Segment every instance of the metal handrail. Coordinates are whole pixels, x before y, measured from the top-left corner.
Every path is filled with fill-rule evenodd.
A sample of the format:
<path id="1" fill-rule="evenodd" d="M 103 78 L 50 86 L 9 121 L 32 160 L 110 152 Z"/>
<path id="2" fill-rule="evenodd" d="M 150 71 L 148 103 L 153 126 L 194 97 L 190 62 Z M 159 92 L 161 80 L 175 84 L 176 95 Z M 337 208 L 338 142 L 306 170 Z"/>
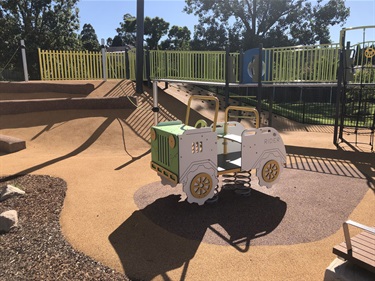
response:
<path id="1" fill-rule="evenodd" d="M 372 234 L 375 234 L 375 228 L 373 227 L 369 227 L 367 226 L 351 220 L 349 220 L 343 223 L 343 225 L 344 234 L 346 245 L 349 254 L 350 253 L 352 252 L 352 247 L 349 230 L 349 225 L 359 228 L 368 232 Z"/>
<path id="2" fill-rule="evenodd" d="M 211 96 L 205 96 L 191 95 L 188 102 L 187 110 L 186 115 L 185 124 L 188 125 L 189 118 L 190 114 L 191 102 L 193 99 L 202 100 L 210 100 L 215 102 L 215 111 L 213 125 L 213 129 L 214 133 L 216 130 L 216 125 L 218 117 L 219 105 L 219 101 L 217 97 Z"/>
<path id="3" fill-rule="evenodd" d="M 256 128 L 259 128 L 260 123 L 259 119 L 259 113 L 256 109 L 252 107 L 236 106 L 228 106 L 225 111 L 225 116 L 224 131 L 224 135 L 228 134 L 227 133 L 227 127 L 229 116 L 229 111 L 232 110 L 243 111 L 250 112 L 254 113 L 256 121 Z M 245 117 L 243 116 L 236 116 L 239 118 Z"/>

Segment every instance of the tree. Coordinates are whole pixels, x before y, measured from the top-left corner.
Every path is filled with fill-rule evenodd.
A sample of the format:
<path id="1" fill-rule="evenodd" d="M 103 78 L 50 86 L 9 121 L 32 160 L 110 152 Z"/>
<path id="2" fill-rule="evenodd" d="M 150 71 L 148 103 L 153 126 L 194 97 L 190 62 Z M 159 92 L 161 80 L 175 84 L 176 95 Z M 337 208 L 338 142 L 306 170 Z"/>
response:
<path id="1" fill-rule="evenodd" d="M 206 22 L 206 25 L 200 24 L 195 26 L 194 37 L 191 43 L 191 48 L 194 50 L 225 50 L 228 40 L 228 32 L 224 24 L 220 24 L 213 18 L 211 22 Z"/>
<path id="2" fill-rule="evenodd" d="M 154 18 L 146 17 L 144 21 L 144 30 L 145 40 L 147 44 L 150 49 L 158 49 L 158 44 L 162 36 L 166 35 L 168 33 L 169 23 L 165 22 L 162 18 L 156 17 Z M 136 18 L 130 14 L 126 14 L 122 17 L 124 21 L 120 23 L 120 27 L 116 29 L 118 35 L 122 41 L 122 45 L 136 46 L 136 33 L 137 29 L 136 22 Z M 118 47 L 119 42 L 117 37 L 116 43 Z M 115 41 L 116 36 L 113 40 Z"/>
<path id="3" fill-rule="evenodd" d="M 164 19 L 157 17 L 154 18 L 146 17 L 144 23 L 144 33 L 146 37 L 145 41 L 146 41 L 148 46 L 150 50 L 154 50 L 158 48 L 158 44 L 162 36 L 166 35 L 168 32 L 169 27 L 169 23 L 164 21 Z"/>
<path id="4" fill-rule="evenodd" d="M 165 40 L 161 42 L 161 49 L 180 50 L 189 50 L 190 46 L 191 34 L 190 30 L 185 26 L 181 27 L 175 25 L 173 26 L 172 26 L 168 33 L 168 39 Z"/>
<path id="5" fill-rule="evenodd" d="M 80 45 L 77 32 L 79 28 L 78 8 L 76 6 L 78 0 L 0 0 L 0 8 L 2 19 L 5 23 L 0 25 L 0 34 L 6 37 L 2 37 L 2 41 L 8 42 L 9 48 L 17 49 L 19 39 L 24 39 L 25 41 L 30 75 L 32 79 L 39 79 L 39 73 L 37 48 L 50 49 L 77 49 Z M 0 53 L 4 51 L 0 48 Z"/>
<path id="6" fill-rule="evenodd" d="M 80 38 L 82 42 L 82 46 L 85 50 L 92 51 L 99 51 L 100 49 L 100 45 L 96 34 L 94 29 L 91 24 L 85 24 L 84 23 L 83 28 L 80 34 Z"/>
<path id="7" fill-rule="evenodd" d="M 318 0 L 314 6 L 309 0 L 201 0 L 186 0 L 185 12 L 194 14 L 199 16 L 199 27 L 196 31 L 206 28 L 213 30 L 215 26 L 222 24 L 238 33 L 244 48 L 248 48 L 257 47 L 261 41 L 266 47 L 275 46 L 281 46 L 281 44 L 306 44 L 325 43 L 329 42 L 329 27 L 338 24 L 344 24 L 349 14 L 349 9 L 345 7 L 345 0 L 330 0 L 324 5 L 322 4 L 323 0 Z"/>
<path id="8" fill-rule="evenodd" d="M 20 33 L 20 29 L 16 24 L 15 20 L 1 10 L 0 11 L 0 39 L 1 37 L 0 44 L 0 80 L 2 80 L 3 76 L 2 74 L 4 70 L 10 70 L 21 69 L 21 62 L 16 58 L 20 57 L 15 55 L 18 51 L 18 47 L 21 37 L 16 35 Z"/>
<path id="9" fill-rule="evenodd" d="M 112 44 L 116 44 L 113 46 L 125 46 L 123 45 L 135 46 L 136 44 L 136 18 L 130 14 L 128 13 L 123 16 L 123 22 L 120 22 L 120 27 L 116 29 L 116 30 L 118 34 L 114 37 L 113 41 L 116 41 Z M 119 39 L 121 39 L 121 45 L 118 44 L 120 44 Z M 120 38 L 116 38 L 117 35 Z"/>
<path id="10" fill-rule="evenodd" d="M 124 46 L 124 43 L 121 37 L 122 36 L 116 35 L 110 43 L 109 46 L 113 47 Z"/>

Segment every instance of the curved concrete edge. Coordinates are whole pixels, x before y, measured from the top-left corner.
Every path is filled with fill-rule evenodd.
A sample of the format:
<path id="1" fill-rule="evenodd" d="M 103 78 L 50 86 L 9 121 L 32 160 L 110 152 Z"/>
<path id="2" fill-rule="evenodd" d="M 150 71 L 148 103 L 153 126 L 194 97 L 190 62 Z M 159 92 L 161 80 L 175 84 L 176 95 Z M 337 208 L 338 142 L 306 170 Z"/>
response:
<path id="1" fill-rule="evenodd" d="M 82 82 L 78 84 L 73 81 L 70 84 L 65 82 L 51 81 L 50 83 L 45 81 L 35 81 L 31 82 L 0 82 L 0 92 L 7 93 L 22 93 L 45 92 L 54 92 L 65 93 L 82 94 L 86 95 L 90 93 L 95 89 L 95 84 L 88 82 Z"/>
<path id="2" fill-rule="evenodd" d="M 336 257 L 332 262 L 327 268 L 324 275 L 324 281 L 350 281 L 354 280 L 361 281 L 370 281 L 375 280 L 375 274 L 370 272 L 351 263 L 347 261 L 342 260 Z"/>
<path id="3" fill-rule="evenodd" d="M 0 152 L 11 153 L 16 152 L 22 150 L 26 148 L 26 143 L 25 141 L 18 138 L 13 137 L 4 135 L 0 135 Z"/>
<path id="4" fill-rule="evenodd" d="M 48 111 L 62 110 L 83 109 L 132 109 L 136 108 L 138 101 L 136 97 L 115 97 L 113 98 L 107 97 L 105 98 L 72 98 L 68 99 L 64 98 L 46 99 L 24 100 L 20 100 L 0 101 L 0 115 L 11 114 L 15 114 L 35 112 Z"/>

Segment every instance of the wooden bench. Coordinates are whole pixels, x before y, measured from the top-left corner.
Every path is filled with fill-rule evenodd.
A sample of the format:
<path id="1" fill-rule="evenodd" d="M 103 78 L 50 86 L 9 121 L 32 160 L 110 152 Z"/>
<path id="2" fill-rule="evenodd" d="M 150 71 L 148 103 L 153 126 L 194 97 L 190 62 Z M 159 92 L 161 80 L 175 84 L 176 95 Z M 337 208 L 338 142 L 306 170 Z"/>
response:
<path id="1" fill-rule="evenodd" d="M 342 258 L 367 270 L 371 272 L 375 273 L 375 228 L 366 226 L 356 222 L 349 220 L 343 223 L 345 241 L 338 245 L 334 246 L 333 253 Z M 354 237 L 350 237 L 349 229 L 349 225 L 365 230 Z"/>

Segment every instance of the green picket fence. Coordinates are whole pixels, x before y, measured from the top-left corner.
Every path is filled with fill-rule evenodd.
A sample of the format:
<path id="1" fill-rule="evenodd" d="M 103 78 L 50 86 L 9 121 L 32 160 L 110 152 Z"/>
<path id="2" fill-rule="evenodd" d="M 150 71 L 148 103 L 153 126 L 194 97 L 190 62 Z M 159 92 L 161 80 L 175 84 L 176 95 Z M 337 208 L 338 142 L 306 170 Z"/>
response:
<path id="1" fill-rule="evenodd" d="M 202 81 L 221 82 L 225 82 L 226 56 L 226 51 L 150 51 L 150 75 L 152 79 L 164 79 L 187 80 Z M 239 61 L 239 53 L 230 53 L 229 57 L 232 64 L 232 68 L 235 71 L 234 76 L 237 83 L 239 80 L 239 69 L 238 65 Z"/>
<path id="2" fill-rule="evenodd" d="M 226 68 L 230 69 L 229 82 L 239 82 L 241 70 L 241 53 L 230 53 L 227 61 L 226 51 L 166 51 L 154 50 L 145 53 L 144 62 L 144 80 L 151 79 L 164 79 L 217 82 L 226 82 Z M 265 72 L 263 83 L 296 83 L 300 82 L 329 83 L 337 82 L 340 49 L 338 44 L 326 44 L 313 46 L 299 46 L 276 48 L 264 48 L 263 56 Z M 126 79 L 135 80 L 136 72 L 136 59 L 135 50 L 124 52 L 105 53 L 106 58 L 104 68 L 102 52 L 39 50 L 40 71 L 42 80 L 88 80 L 103 79 L 106 74 L 107 79 Z M 352 46 L 352 50 L 356 50 L 353 60 L 353 68 L 355 71 L 353 83 L 375 83 L 375 53 L 372 57 L 374 42 L 366 42 L 366 46 L 359 44 Z"/>
<path id="3" fill-rule="evenodd" d="M 126 79 L 135 80 L 135 51 L 123 52 L 106 52 L 106 63 L 104 68 L 103 65 L 103 58 L 101 52 L 76 51 L 44 50 L 38 49 L 40 68 L 41 80 L 99 80 L 104 78 L 103 72 L 105 71 L 107 79 Z"/>
<path id="4" fill-rule="evenodd" d="M 100 52 L 76 51 L 45 50 L 38 49 L 40 68 L 41 80 L 89 80 L 102 79 L 103 77 L 102 57 Z"/>
<path id="5" fill-rule="evenodd" d="M 276 48 L 265 48 L 266 73 L 265 77 L 269 77 L 263 82 L 284 83 L 307 82 L 318 82 L 322 83 L 335 82 L 337 81 L 337 72 L 339 64 L 339 44 L 323 44 L 325 45 L 305 46 L 299 46 Z"/>

